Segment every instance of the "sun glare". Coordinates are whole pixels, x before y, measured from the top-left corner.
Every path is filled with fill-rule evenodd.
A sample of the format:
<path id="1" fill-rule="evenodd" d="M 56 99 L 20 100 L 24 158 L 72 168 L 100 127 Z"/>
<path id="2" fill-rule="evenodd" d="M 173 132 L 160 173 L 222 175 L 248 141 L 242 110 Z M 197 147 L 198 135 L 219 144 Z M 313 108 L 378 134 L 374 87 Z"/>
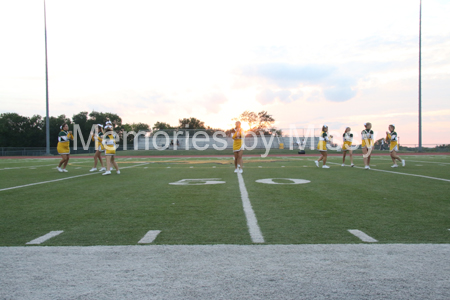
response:
<path id="1" fill-rule="evenodd" d="M 247 122 L 241 121 L 241 127 L 244 131 L 248 131 L 250 128 L 249 124 Z"/>

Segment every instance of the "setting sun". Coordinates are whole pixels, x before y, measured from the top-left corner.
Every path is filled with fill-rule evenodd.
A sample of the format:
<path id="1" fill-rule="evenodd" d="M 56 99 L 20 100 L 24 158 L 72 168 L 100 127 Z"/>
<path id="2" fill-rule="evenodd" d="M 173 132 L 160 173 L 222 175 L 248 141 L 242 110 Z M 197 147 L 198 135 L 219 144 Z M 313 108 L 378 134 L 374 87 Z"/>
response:
<path id="1" fill-rule="evenodd" d="M 244 121 L 241 121 L 241 128 L 245 131 L 251 130 L 250 129 L 250 127 L 248 123 Z"/>

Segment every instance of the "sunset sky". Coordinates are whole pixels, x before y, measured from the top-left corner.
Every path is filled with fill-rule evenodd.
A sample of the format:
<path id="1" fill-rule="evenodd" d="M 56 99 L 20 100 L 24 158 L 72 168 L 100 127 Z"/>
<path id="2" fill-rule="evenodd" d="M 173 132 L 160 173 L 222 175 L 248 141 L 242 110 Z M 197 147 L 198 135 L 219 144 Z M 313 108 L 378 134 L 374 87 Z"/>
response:
<path id="1" fill-rule="evenodd" d="M 348 125 L 355 132 L 361 132 L 364 122 L 372 122 L 376 131 L 383 133 L 390 123 L 394 123 L 404 144 L 417 144 L 418 110 L 418 68 L 419 0 L 398 0 L 244 1 L 153 1 L 47 0 L 47 19 L 50 115 L 72 115 L 81 111 L 113 112 L 120 115 L 125 123 L 142 122 L 152 125 L 159 120 L 176 126 L 180 117 L 197 117 L 211 127 L 230 128 L 235 117 L 246 110 L 255 111 L 266 110 L 275 117 L 277 128 L 301 127 L 326 125 L 340 133 Z M 43 1 L 31 0 L 0 1 L 0 113 L 13 112 L 28 116 L 36 114 L 45 115 L 45 74 Z M 422 64 L 423 144 L 450 143 L 450 10 L 450 0 L 423 0 L 422 25 Z"/>

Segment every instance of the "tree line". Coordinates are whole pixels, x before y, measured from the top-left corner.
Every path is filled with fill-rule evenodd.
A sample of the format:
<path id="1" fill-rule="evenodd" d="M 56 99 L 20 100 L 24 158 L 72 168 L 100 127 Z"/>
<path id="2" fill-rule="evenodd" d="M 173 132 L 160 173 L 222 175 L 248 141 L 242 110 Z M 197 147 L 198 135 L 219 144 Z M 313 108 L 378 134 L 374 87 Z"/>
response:
<path id="1" fill-rule="evenodd" d="M 49 117 L 50 131 L 50 147 L 56 147 L 58 142 L 57 137 L 60 131 L 60 126 L 64 123 L 68 123 L 70 130 L 73 130 L 73 124 L 79 124 L 84 141 L 89 136 L 93 125 L 98 124 L 105 124 L 108 118 L 112 122 L 114 130 L 123 142 L 123 132 L 156 131 L 167 131 L 176 129 L 180 130 L 191 129 L 202 129 L 211 134 L 218 130 L 223 131 L 228 134 L 232 132 L 232 128 L 227 130 L 206 126 L 205 122 L 193 117 L 179 119 L 179 124 L 175 126 L 170 125 L 169 123 L 157 121 L 152 127 L 144 123 L 122 123 L 122 119 L 118 114 L 107 112 L 99 112 L 93 111 L 89 113 L 85 111 L 73 115 L 71 119 L 64 114 L 57 117 Z M 23 116 L 16 113 L 4 113 L 0 115 L 0 147 L 46 147 L 46 118 L 39 115 L 34 115 L 31 117 Z M 231 120 L 240 120 L 248 123 L 251 131 L 268 133 L 273 132 L 277 129 L 272 128 L 275 121 L 275 119 L 265 111 L 257 113 L 246 111 L 238 117 Z M 127 143 L 133 142 L 134 136 L 132 135 L 127 135 Z M 79 139 L 78 144 L 81 142 L 80 137 L 76 137 Z"/>

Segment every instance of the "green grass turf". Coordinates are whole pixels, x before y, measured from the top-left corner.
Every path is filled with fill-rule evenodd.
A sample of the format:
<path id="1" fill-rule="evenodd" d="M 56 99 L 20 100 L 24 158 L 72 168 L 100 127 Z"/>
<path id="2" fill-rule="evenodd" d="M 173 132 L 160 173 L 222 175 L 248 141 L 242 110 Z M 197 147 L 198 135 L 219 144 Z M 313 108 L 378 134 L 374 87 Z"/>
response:
<path id="1" fill-rule="evenodd" d="M 62 234 L 47 241 L 41 245 L 134 245 L 150 230 L 162 230 L 153 244 L 252 244 L 244 215 L 237 176 L 233 172 L 232 157 L 206 158 L 199 157 L 159 158 L 119 158 L 120 168 L 125 167 L 120 175 L 102 176 L 98 173 L 64 180 L 14 189 L 0 191 L 0 246 L 19 246 L 51 231 L 64 230 Z M 267 244 L 342 243 L 362 243 L 359 239 L 348 233 L 347 229 L 359 229 L 382 243 L 450 243 L 450 182 L 372 170 L 368 171 L 356 168 L 340 167 L 341 157 L 329 157 L 331 169 L 316 168 L 313 162 L 315 158 L 298 156 L 282 158 L 246 158 L 243 178 L 262 233 Z M 72 157 L 68 167 L 69 173 L 59 173 L 54 169 L 59 159 L 0 159 L 0 189 L 88 174 L 94 160 Z M 405 156 L 408 166 L 392 169 L 389 156 L 372 157 L 373 169 L 450 179 L 450 156 Z M 196 178 L 220 178 L 226 184 L 210 185 L 170 185 L 171 182 Z M 271 185 L 254 182 L 263 178 L 294 178 L 311 180 L 306 184 L 285 184 Z M 358 155 L 355 160 L 356 166 L 362 166 L 362 158 Z M 276 179 L 277 182 L 290 183 L 286 180 Z"/>

